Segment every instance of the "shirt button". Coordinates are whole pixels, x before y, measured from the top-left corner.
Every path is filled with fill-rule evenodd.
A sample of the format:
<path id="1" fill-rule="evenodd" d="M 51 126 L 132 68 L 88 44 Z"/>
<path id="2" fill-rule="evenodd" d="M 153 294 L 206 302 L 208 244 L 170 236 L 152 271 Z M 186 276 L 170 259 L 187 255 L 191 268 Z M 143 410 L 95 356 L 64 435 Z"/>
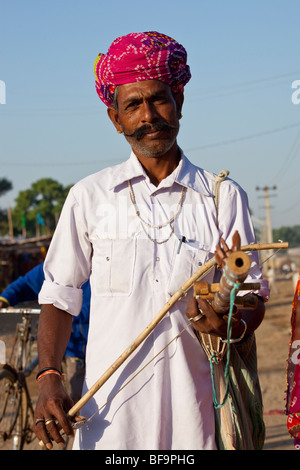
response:
<path id="1" fill-rule="evenodd" d="M 110 259 L 110 257 L 106 257 L 106 260 L 109 261 Z"/>
<path id="2" fill-rule="evenodd" d="M 160 259 L 159 257 L 156 257 L 156 260 L 157 262 L 161 260 Z"/>

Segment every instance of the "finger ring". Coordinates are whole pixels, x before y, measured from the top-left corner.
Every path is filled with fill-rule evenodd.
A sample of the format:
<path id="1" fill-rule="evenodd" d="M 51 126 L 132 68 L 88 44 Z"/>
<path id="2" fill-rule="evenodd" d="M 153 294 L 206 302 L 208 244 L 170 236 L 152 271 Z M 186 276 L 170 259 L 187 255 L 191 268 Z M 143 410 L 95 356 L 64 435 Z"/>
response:
<path id="1" fill-rule="evenodd" d="M 50 423 L 55 421 L 55 419 L 51 418 L 50 418 L 46 420 L 45 423 L 46 425 L 50 424 Z"/>
<path id="2" fill-rule="evenodd" d="M 35 425 L 36 425 L 41 422 L 45 423 L 43 422 L 45 422 L 44 419 L 37 419 L 35 423 Z"/>
<path id="3" fill-rule="evenodd" d="M 199 308 L 200 313 L 197 316 L 189 318 L 190 321 L 192 321 L 196 322 L 200 320 L 201 318 L 205 316 L 202 310 L 200 309 Z"/>

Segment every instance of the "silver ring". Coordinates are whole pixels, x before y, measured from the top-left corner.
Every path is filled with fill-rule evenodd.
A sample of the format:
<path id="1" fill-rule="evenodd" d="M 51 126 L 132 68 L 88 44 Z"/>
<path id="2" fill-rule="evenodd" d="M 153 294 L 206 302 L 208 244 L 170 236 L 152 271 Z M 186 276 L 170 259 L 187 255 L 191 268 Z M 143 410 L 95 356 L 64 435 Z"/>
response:
<path id="1" fill-rule="evenodd" d="M 41 422 L 45 423 L 44 422 L 46 421 L 43 419 L 37 419 L 35 423 L 35 425 L 36 425 Z"/>
<path id="2" fill-rule="evenodd" d="M 51 424 L 50 423 L 55 421 L 55 419 L 51 418 L 50 418 L 45 421 L 45 425 Z"/>
<path id="3" fill-rule="evenodd" d="M 188 319 L 191 321 L 197 322 L 198 321 L 203 317 L 205 316 L 202 310 L 200 309 L 199 308 L 200 313 L 196 316 Z"/>

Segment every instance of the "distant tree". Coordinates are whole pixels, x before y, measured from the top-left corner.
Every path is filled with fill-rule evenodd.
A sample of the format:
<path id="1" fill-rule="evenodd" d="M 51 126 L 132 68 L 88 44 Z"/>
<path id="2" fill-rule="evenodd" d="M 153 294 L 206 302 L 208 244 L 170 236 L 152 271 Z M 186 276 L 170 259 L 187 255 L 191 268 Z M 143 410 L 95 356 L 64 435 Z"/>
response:
<path id="1" fill-rule="evenodd" d="M 5 178 L 0 178 L 0 197 L 6 193 L 8 191 L 12 189 L 12 183 L 8 180 Z"/>
<path id="2" fill-rule="evenodd" d="M 273 241 L 282 240 L 289 243 L 289 247 L 292 248 L 296 247 L 300 247 L 300 225 L 289 227 L 291 226 L 284 226 L 278 229 L 273 229 Z"/>
<path id="3" fill-rule="evenodd" d="M 44 178 L 33 183 L 29 189 L 20 192 L 15 200 L 16 204 L 12 211 L 14 229 L 20 233 L 26 231 L 26 236 L 33 236 L 39 233 L 52 233 L 54 230 L 65 199 L 71 187 L 71 185 L 65 187 L 58 182 L 50 178 Z"/>

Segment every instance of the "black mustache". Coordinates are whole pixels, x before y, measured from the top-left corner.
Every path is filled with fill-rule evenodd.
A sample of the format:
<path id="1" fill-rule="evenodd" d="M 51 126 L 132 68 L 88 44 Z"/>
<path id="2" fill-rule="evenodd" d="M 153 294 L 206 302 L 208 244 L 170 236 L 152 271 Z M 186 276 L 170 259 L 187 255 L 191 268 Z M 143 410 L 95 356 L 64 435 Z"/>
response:
<path id="1" fill-rule="evenodd" d="M 128 134 L 124 133 L 125 137 L 133 137 L 138 139 L 136 140 L 141 140 L 146 134 L 157 131 L 167 131 L 176 130 L 179 128 L 176 126 L 172 126 L 164 122 L 159 122 L 155 123 L 151 124 L 153 125 L 146 124 L 142 126 L 135 130 L 132 134 Z"/>

